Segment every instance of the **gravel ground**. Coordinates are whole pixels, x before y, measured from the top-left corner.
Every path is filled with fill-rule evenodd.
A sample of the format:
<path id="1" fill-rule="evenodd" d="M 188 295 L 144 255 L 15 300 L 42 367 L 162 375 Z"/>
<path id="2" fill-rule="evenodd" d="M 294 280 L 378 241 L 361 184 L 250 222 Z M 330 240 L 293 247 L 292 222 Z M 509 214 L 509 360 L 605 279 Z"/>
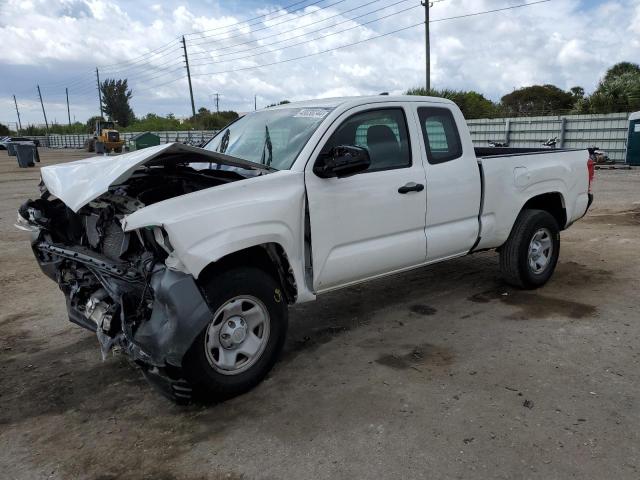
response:
<path id="1" fill-rule="evenodd" d="M 595 188 L 596 202 L 587 217 L 562 234 L 562 253 L 556 274 L 547 286 L 534 292 L 515 291 L 500 282 L 495 253 L 479 254 L 334 293 L 291 310 L 289 336 L 283 357 L 265 382 L 248 394 L 215 406 L 177 407 L 155 393 L 126 359 L 115 355 L 102 362 L 94 335 L 67 322 L 62 293 L 38 269 L 25 234 L 13 228 L 16 208 L 27 198 L 37 196 L 38 169 L 18 169 L 3 153 L 0 157 L 0 275 L 2 287 L 0 319 L 0 477 L 10 479 L 174 479 L 429 478 L 636 479 L 640 477 L 639 290 L 640 265 L 640 171 L 598 171 Z M 42 151 L 43 165 L 86 156 L 81 151 Z"/>

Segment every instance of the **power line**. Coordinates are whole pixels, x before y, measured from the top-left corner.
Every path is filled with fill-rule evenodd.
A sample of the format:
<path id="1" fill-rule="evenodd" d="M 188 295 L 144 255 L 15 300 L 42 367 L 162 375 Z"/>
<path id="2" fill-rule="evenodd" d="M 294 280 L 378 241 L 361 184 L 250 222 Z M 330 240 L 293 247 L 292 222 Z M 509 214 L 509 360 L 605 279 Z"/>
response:
<path id="1" fill-rule="evenodd" d="M 160 57 L 165 56 L 169 53 L 165 51 L 171 47 L 178 50 L 181 48 L 181 36 L 178 36 L 169 42 L 160 46 L 141 55 L 128 60 L 124 62 L 118 62 L 111 64 L 103 65 L 101 68 L 105 71 L 116 67 L 144 62 L 148 58 L 150 54 L 154 54 Z M 193 32 L 185 34 L 184 36 L 196 35 L 205 33 L 211 31 L 243 24 L 261 18 L 266 17 L 270 14 L 265 14 L 253 18 L 236 22 L 232 24 L 198 32 Z M 281 8 L 286 9 L 306 2 L 309 0 L 302 0 Z M 302 8 L 304 8 L 319 3 L 326 0 L 318 0 Z M 294 12 L 288 10 L 287 14 Z M 160 52 L 166 52 L 161 55 Z"/>
<path id="2" fill-rule="evenodd" d="M 166 51 L 169 47 L 173 47 L 176 43 L 179 47 L 180 38 L 176 38 L 165 44 L 153 50 L 148 51 L 141 55 L 132 59 L 122 62 L 117 62 L 112 64 L 102 65 L 105 70 L 117 66 L 138 63 L 139 59 L 143 60 L 149 56 L 150 54 L 154 54 L 156 52 Z"/>
<path id="3" fill-rule="evenodd" d="M 196 73 L 191 76 L 216 75 L 243 71 L 271 66 L 311 57 L 357 45 L 376 39 L 381 38 L 413 28 L 424 25 L 423 21 L 388 32 L 370 37 L 365 39 L 340 46 L 288 59 L 268 63 L 260 65 L 251 66 L 221 71 Z M 498 12 L 508 10 L 525 7 L 537 4 L 548 2 L 552 0 L 539 0 L 539 1 L 511 6 L 503 8 L 443 18 L 429 21 L 432 23 L 458 19 Z"/>
<path id="4" fill-rule="evenodd" d="M 213 75 L 243 71 L 281 64 L 314 56 L 338 50 L 352 46 L 361 44 L 375 39 L 384 37 L 422 25 L 423 25 L 423 21 L 419 23 L 411 25 L 385 33 L 367 38 L 359 41 L 336 47 L 288 59 L 268 63 L 264 64 L 222 71 L 197 73 L 192 74 L 192 76 Z"/>
<path id="5" fill-rule="evenodd" d="M 220 52 L 235 47 L 265 40 L 272 37 L 286 35 L 296 30 L 299 30 L 320 23 L 324 22 L 333 18 L 340 17 L 347 13 L 381 1 L 383 0 L 374 0 L 359 6 L 308 24 L 294 28 L 285 32 L 277 32 L 273 34 L 258 38 L 215 49 L 214 52 Z M 271 43 L 270 45 L 284 42 L 320 31 L 335 27 L 372 14 L 393 6 L 413 0 L 401 0 L 396 2 L 354 17 L 348 18 L 340 22 L 324 27 Z M 253 49 L 245 50 L 218 55 L 219 57 L 248 51 Z M 192 55 L 196 55 L 210 54 L 213 52 L 203 50 Z"/>
<path id="6" fill-rule="evenodd" d="M 178 36 L 169 42 L 158 47 L 143 54 L 123 62 L 118 62 L 111 64 L 107 64 L 102 66 L 103 71 L 112 70 L 114 67 L 118 67 L 137 64 L 141 62 L 145 63 L 149 56 L 153 54 L 159 57 L 163 57 L 171 52 L 166 52 L 169 48 L 180 50 L 181 46 L 181 36 Z M 243 24 L 261 18 L 266 17 L 271 14 L 265 14 L 249 19 L 236 22 L 232 24 L 207 30 L 185 34 L 185 36 L 202 34 L 211 31 Z M 281 8 L 286 9 L 306 2 L 309 0 L 302 0 Z M 321 2 L 326 0 L 316 0 L 316 1 L 301 8 L 304 8 Z M 294 11 L 288 11 L 284 14 L 292 13 Z M 160 52 L 165 52 L 165 53 L 160 54 Z"/>
<path id="7" fill-rule="evenodd" d="M 211 29 L 195 32 L 185 34 L 185 36 L 201 35 L 208 32 L 216 31 L 221 29 L 235 26 L 254 21 L 255 20 L 267 17 L 273 12 L 265 14 L 241 21 L 236 22 L 228 25 L 225 25 Z M 271 19 L 279 18 L 279 17 L 302 10 L 311 6 L 313 6 L 326 0 L 317 0 L 309 4 L 297 9 L 291 10 L 287 10 L 290 8 L 299 4 L 304 3 L 309 0 L 302 0 L 288 5 L 284 7 L 279 8 L 279 10 L 285 10 L 285 13 L 272 17 Z"/>
<path id="8" fill-rule="evenodd" d="M 192 63 L 192 66 L 198 66 L 214 64 L 245 59 L 263 55 L 266 53 L 271 53 L 280 52 L 284 50 L 309 43 L 332 36 L 345 33 L 345 32 L 359 28 L 391 17 L 405 12 L 412 9 L 419 7 L 419 5 L 412 5 L 412 6 L 372 20 L 357 25 L 311 39 L 296 43 L 277 49 L 253 54 L 221 61 L 217 61 L 198 63 Z"/>
<path id="9" fill-rule="evenodd" d="M 157 58 L 165 57 L 171 54 L 175 54 L 178 48 L 169 49 L 175 41 L 172 41 L 137 58 L 144 59 L 138 61 L 139 65 L 136 67 L 125 68 L 119 71 L 127 71 L 132 72 L 139 68 L 147 67 L 157 71 L 147 71 L 131 74 L 131 80 L 136 83 L 140 81 L 145 82 L 145 89 L 152 88 L 156 88 L 176 82 L 186 78 L 183 72 L 178 77 L 170 78 L 172 74 L 184 68 L 178 65 L 174 68 L 169 67 L 163 68 L 162 65 L 174 61 L 174 59 L 159 65 L 155 65 L 149 62 L 149 54 L 157 53 Z M 391 35 L 423 25 L 423 22 L 421 22 L 381 34 L 372 36 L 362 40 L 320 51 L 287 59 L 263 64 L 237 68 L 214 72 L 207 72 L 193 73 L 192 76 L 212 75 L 257 69 L 298 60 L 346 48 Z M 70 87 L 78 86 L 77 90 L 72 88 L 72 92 L 75 97 L 83 97 L 87 98 L 94 95 L 95 87 L 88 84 L 88 74 L 81 74 L 70 81 L 64 82 L 60 82 L 60 86 L 68 85 Z M 430 23 L 466 18 L 525 7 L 549 2 L 550 0 L 538 0 L 538 1 L 483 11 L 430 20 Z M 343 21 L 328 27 L 317 29 L 311 32 L 284 40 L 273 43 L 279 43 L 340 25 L 358 18 L 375 13 L 383 9 L 403 3 L 400 1 L 372 11 Z M 263 53 L 272 53 L 306 43 L 314 41 L 358 27 L 353 27 L 342 31 L 320 36 L 319 38 L 273 50 Z M 116 64 L 111 64 L 111 66 L 120 65 L 134 65 L 133 59 L 129 61 Z M 348 12 L 375 3 L 375 1 L 373 1 L 346 11 Z M 222 63 L 214 61 L 197 64 L 201 66 Z M 375 21 L 378 21 L 388 17 L 386 16 L 381 18 L 360 24 L 358 26 L 366 25 Z M 317 21 L 302 27 L 292 28 L 291 31 L 321 22 Z M 229 52 L 227 55 L 235 55 L 244 51 Z M 321 20 L 323 21 L 345 14 L 343 13 Z M 234 45 L 220 48 L 220 50 L 232 48 Z M 54 84 L 47 85 L 48 89 L 52 89 Z M 323 8 L 327 8 L 340 2 L 336 2 Z M 305 2 L 297 2 L 292 5 L 298 5 Z M 160 79 L 171 78 L 165 82 Z M 202 44 L 210 43 L 213 41 L 202 42 Z M 261 18 L 269 15 L 260 16 L 254 18 Z M 389 15 L 397 15 L 400 11 Z M 111 75 L 119 72 L 115 71 L 109 74 Z M 62 91 L 60 93 L 51 96 L 62 95 Z M 250 41 L 260 41 L 262 38 Z M 242 58 L 235 58 L 231 60 L 239 60 Z M 155 80 L 160 80 L 160 83 L 156 83 Z M 259 47 L 260 48 L 267 48 L 267 46 Z M 299 16 L 294 20 L 299 20 Z M 149 85 L 150 81 L 154 85 Z M 280 21 L 278 24 L 285 23 Z M 245 44 L 251 42 L 242 42 Z"/>
<path id="10" fill-rule="evenodd" d="M 112 72 L 116 72 L 124 70 L 132 70 L 144 67 L 150 65 L 155 65 L 151 62 L 154 62 L 170 55 L 174 55 L 179 54 L 182 47 L 181 44 L 173 46 L 170 50 L 160 53 L 154 53 L 150 56 L 144 59 L 137 60 L 136 62 L 131 62 L 131 64 L 116 67 L 112 67 L 104 68 L 105 72 L 111 71 Z"/>
<path id="11" fill-rule="evenodd" d="M 430 20 L 430 23 L 435 23 L 450 20 L 465 18 L 498 12 L 530 6 L 538 4 L 545 3 L 552 1 L 553 0 L 541 0 L 533 2 L 515 5 L 507 7 L 496 9 L 466 14 L 444 18 L 434 20 Z"/>
<path id="12" fill-rule="evenodd" d="M 299 21 L 301 18 L 317 13 L 317 10 L 311 12 L 305 13 L 292 19 L 287 19 L 277 23 L 269 25 L 253 30 L 252 34 L 253 33 L 267 29 L 290 22 L 295 21 Z M 323 7 L 317 7 L 321 10 L 343 3 L 348 0 L 338 0 L 330 4 Z M 190 45 L 195 46 L 212 43 L 217 40 L 207 40 L 203 42 L 191 42 Z M 228 40 L 244 36 L 245 34 L 241 33 L 239 34 L 224 38 L 224 40 Z M 225 32 L 209 36 L 204 36 L 201 38 L 209 38 L 218 37 L 225 34 L 230 32 Z M 295 12 L 287 12 L 287 15 Z"/>
<path id="13" fill-rule="evenodd" d="M 170 75 L 181 68 L 174 63 L 178 60 L 177 54 L 181 49 L 180 39 L 175 39 L 128 61 L 104 65 L 100 67 L 104 76 L 126 76 L 132 80 L 147 81 L 162 77 L 163 74 Z M 89 85 L 92 83 L 93 72 L 77 76 L 70 81 L 62 81 L 46 85 L 48 90 L 61 90 L 70 87 Z M 347 0 L 339 0 L 292 19 L 287 19 L 272 25 L 263 27 L 254 31 L 253 33 L 302 18 L 323 9 L 329 8 Z M 189 35 L 203 34 L 207 32 L 242 24 L 267 17 L 271 14 L 265 14 L 229 25 L 199 32 L 194 32 Z M 320 3 L 326 0 L 317 0 L 298 9 L 287 11 L 270 19 L 282 17 Z M 150 62 L 169 55 L 176 55 L 176 58 L 172 58 L 159 64 L 159 65 Z M 285 9 L 305 3 L 309 0 L 303 0 L 281 8 Z M 348 12 L 366 6 L 380 0 L 374 1 L 346 11 Z M 136 70 L 145 68 L 156 71 L 135 72 Z M 321 20 L 324 21 L 344 14 L 344 12 Z M 199 44 L 210 44 L 215 40 L 208 40 Z M 169 64 L 173 64 L 175 67 L 162 68 Z M 235 38 L 242 35 L 236 35 L 226 39 Z M 306 26 L 321 22 L 317 21 Z M 200 55 L 205 52 L 195 52 Z M 59 93 L 53 95 L 63 95 Z M 230 46 L 225 49 L 234 47 Z"/>
<path id="14" fill-rule="evenodd" d="M 144 81 L 170 74 L 180 69 L 181 60 L 182 54 L 173 60 L 173 66 L 161 67 L 149 66 L 149 70 L 145 71 L 132 73 L 125 70 L 118 72 L 112 72 L 107 75 L 110 77 L 125 77 L 129 80 Z"/>

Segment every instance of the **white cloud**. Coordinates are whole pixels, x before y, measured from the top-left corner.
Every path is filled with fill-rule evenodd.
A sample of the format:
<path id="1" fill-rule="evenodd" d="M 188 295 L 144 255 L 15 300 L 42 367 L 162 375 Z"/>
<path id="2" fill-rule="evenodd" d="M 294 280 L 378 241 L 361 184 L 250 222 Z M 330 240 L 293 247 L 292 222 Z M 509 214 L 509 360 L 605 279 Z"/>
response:
<path id="1" fill-rule="evenodd" d="M 419 7 L 365 26 L 360 24 L 419 3 L 408 1 L 363 18 L 348 20 L 358 15 L 392 4 L 397 0 L 384 0 L 344 14 L 339 14 L 364 3 L 351 0 L 330 8 L 318 8 L 329 1 L 293 12 L 262 5 L 256 9 L 232 10 L 229 2 L 187 3 L 178 6 L 159 0 L 147 9 L 143 3 L 112 0 L 39 0 L 31 2 L 8 0 L 2 8 L 2 16 L 13 21 L 0 23 L 0 42 L 4 50 L 0 62 L 0 121 L 13 119 L 12 93 L 18 94 L 25 121 L 40 122 L 39 105 L 34 100 L 35 83 L 41 83 L 51 117 L 66 118 L 63 87 L 68 86 L 72 95 L 72 108 L 78 115 L 91 115 L 97 108 L 94 69 L 98 64 L 104 77 L 127 77 L 134 91 L 133 108 L 139 116 L 148 112 L 189 114 L 190 106 L 182 59 L 181 44 L 175 39 L 185 33 L 207 30 L 205 34 L 187 36 L 197 106 L 212 107 L 211 94 L 221 93 L 221 107 L 244 111 L 252 108 L 255 94 L 261 106 L 284 98 L 292 100 L 327 96 L 369 94 L 385 91 L 396 93 L 424 84 L 424 29 L 420 26 L 351 47 L 294 61 L 252 69 L 247 68 L 313 54 L 421 22 L 424 11 Z M 591 91 L 607 67 L 620 60 L 640 62 L 640 5 L 637 0 L 609 0 L 590 10 L 583 8 L 579 0 L 556 0 L 549 3 L 487 15 L 432 23 L 432 84 L 438 88 L 475 89 L 495 99 L 517 87 L 539 83 L 553 83 L 564 89 L 578 84 Z M 450 0 L 436 3 L 431 12 L 432 20 L 519 4 L 520 0 Z M 240 21 L 267 14 L 257 21 Z"/>

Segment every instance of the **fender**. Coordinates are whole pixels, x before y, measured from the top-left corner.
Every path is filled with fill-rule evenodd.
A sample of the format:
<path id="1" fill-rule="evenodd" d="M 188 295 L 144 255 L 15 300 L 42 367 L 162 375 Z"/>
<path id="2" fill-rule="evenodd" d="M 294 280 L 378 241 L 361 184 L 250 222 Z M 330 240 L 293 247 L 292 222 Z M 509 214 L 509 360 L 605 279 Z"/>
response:
<path id="1" fill-rule="evenodd" d="M 516 219 L 522 209 L 528 201 L 538 196 L 551 193 L 559 193 L 567 215 L 567 220 L 571 219 L 575 205 L 567 205 L 566 199 L 573 197 L 579 178 L 572 179 L 572 169 L 564 165 L 558 165 L 543 161 L 540 165 L 512 166 L 508 165 L 509 159 L 496 158 L 482 164 L 485 172 L 485 203 L 481 218 L 483 235 L 477 249 L 500 246 L 507 240 Z M 510 182 L 506 182 L 499 172 L 504 172 L 505 167 L 512 169 L 512 178 Z M 570 178 L 569 182 L 565 182 L 564 178 Z"/>
<path id="2" fill-rule="evenodd" d="M 298 288 L 298 301 L 310 300 L 316 297 L 307 288 L 304 280 L 303 249 L 305 198 L 304 176 L 302 172 L 279 171 L 268 174 L 172 198 L 141 209 L 127 216 L 122 223 L 125 231 L 154 226 L 162 226 L 167 234 L 175 256 L 183 263 L 186 272 L 197 278 L 205 267 L 229 254 L 266 243 L 275 243 L 281 246 L 289 259 Z"/>

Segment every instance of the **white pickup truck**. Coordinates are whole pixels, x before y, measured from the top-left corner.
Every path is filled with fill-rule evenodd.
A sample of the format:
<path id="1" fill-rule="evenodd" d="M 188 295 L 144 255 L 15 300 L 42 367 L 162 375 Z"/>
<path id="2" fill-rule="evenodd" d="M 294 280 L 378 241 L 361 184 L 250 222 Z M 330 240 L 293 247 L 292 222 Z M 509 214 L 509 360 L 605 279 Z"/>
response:
<path id="1" fill-rule="evenodd" d="M 287 305 L 314 300 L 321 293 L 487 249 L 500 251 L 500 267 L 507 282 L 526 289 L 542 286 L 554 272 L 560 248 L 560 232 L 584 215 L 592 201 L 591 186 L 594 172 L 587 150 L 475 149 L 462 114 L 453 102 L 439 98 L 378 96 L 317 100 L 274 107 L 246 115 L 224 128 L 203 149 L 172 143 L 114 157 L 97 157 L 42 168 L 41 198 L 28 201 L 20 208 L 17 227 L 32 231 L 32 248 L 43 271 L 58 283 L 65 296 L 70 320 L 96 332 L 104 354 L 115 346 L 133 357 L 150 380 L 177 401 L 189 401 L 195 393 L 217 400 L 247 391 L 264 377 L 277 359 L 287 331 Z"/>

